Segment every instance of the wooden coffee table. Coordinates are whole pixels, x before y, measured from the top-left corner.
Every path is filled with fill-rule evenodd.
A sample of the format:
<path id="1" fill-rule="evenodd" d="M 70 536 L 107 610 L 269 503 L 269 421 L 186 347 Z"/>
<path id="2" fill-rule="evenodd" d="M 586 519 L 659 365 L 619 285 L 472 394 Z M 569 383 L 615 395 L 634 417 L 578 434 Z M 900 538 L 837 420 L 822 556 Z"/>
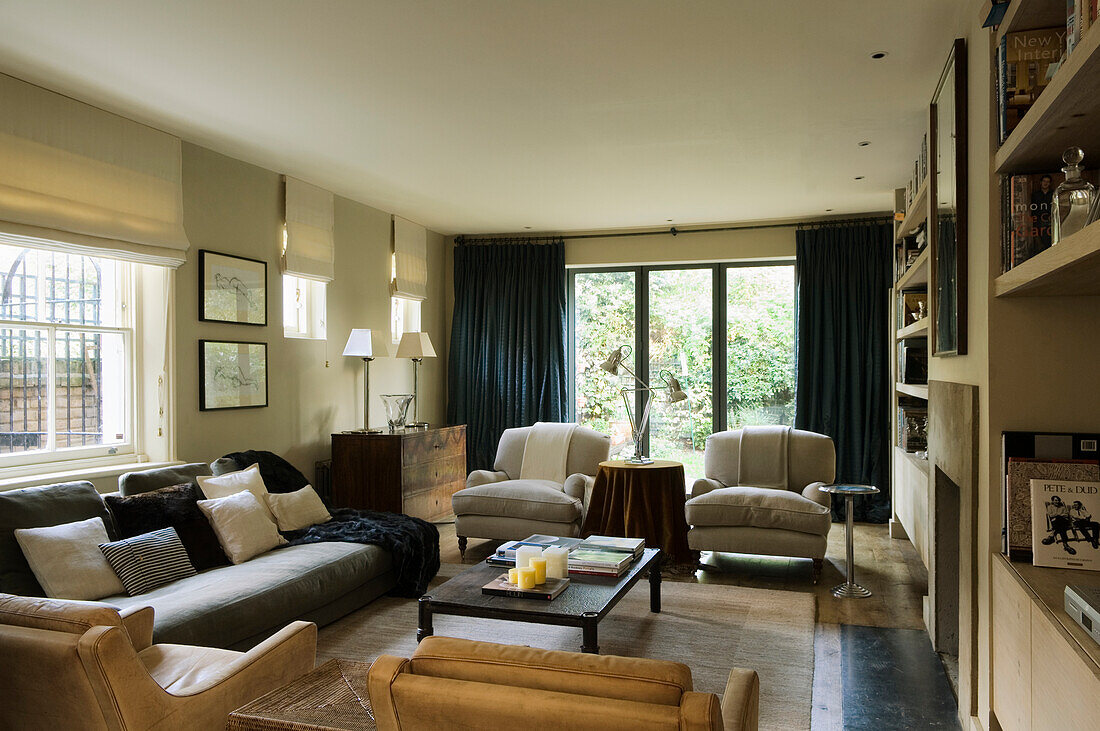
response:
<path id="1" fill-rule="evenodd" d="M 582 652 L 599 653 L 597 625 L 641 577 L 648 571 L 651 612 L 658 613 L 662 609 L 660 596 L 662 552 L 658 549 L 647 548 L 624 575 L 616 579 L 588 575 L 570 574 L 570 586 L 552 601 L 484 595 L 481 591 L 482 586 L 506 571 L 506 568 L 482 563 L 466 570 L 420 598 L 417 640 L 433 635 L 433 615 L 440 614 L 578 627 L 582 629 Z"/>

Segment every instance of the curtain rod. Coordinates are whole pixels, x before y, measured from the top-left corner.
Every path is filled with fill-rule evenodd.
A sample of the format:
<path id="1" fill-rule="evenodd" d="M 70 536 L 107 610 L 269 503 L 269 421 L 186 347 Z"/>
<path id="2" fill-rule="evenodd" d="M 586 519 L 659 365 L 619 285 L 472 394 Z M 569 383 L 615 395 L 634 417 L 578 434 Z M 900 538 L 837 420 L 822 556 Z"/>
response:
<path id="1" fill-rule="evenodd" d="M 672 227 L 666 230 L 638 231 L 598 234 L 576 234 L 572 235 L 523 237 L 511 236 L 495 238 L 490 236 L 480 237 L 470 237 L 477 241 L 488 243 L 521 242 L 531 243 L 544 242 L 555 242 L 563 240 L 578 240 L 598 238 L 615 238 L 664 235 L 670 234 L 674 237 L 683 234 L 782 228 L 807 228 L 889 222 L 893 219 L 888 215 L 786 223 L 724 226 L 687 229 L 679 229 Z M 456 238 L 456 244 L 468 244 L 467 237 L 460 236 Z"/>

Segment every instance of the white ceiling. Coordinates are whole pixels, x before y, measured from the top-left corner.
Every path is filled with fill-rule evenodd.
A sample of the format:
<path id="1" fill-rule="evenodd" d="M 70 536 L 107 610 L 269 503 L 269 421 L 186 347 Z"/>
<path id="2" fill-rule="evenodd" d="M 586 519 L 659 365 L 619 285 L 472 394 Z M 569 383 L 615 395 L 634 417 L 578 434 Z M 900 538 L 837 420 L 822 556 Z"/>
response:
<path id="1" fill-rule="evenodd" d="M 885 210 L 892 204 L 891 190 L 907 181 L 932 93 L 959 17 L 972 3 L 941 0 L 388 0 L 0 0 L 0 70 L 153 125 L 229 155 L 298 177 L 446 233 L 571 230 L 774 219 Z M 869 59 L 879 49 L 890 53 L 883 61 Z"/>

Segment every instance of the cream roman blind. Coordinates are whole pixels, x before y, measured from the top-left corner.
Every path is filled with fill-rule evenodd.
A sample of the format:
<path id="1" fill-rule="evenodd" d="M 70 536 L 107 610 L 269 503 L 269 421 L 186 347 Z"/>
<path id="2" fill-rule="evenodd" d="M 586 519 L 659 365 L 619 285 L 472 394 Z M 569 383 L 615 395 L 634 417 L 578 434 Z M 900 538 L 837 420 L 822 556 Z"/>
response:
<path id="1" fill-rule="evenodd" d="M 333 241 L 334 199 L 333 193 L 285 175 L 286 193 L 285 205 L 286 235 L 286 245 L 282 260 L 282 273 L 330 283 L 334 277 L 334 245 Z"/>
<path id="2" fill-rule="evenodd" d="M 395 273 L 392 284 L 393 289 L 392 294 L 396 297 L 420 301 L 425 299 L 427 295 L 427 233 L 424 227 L 402 218 L 393 216 L 393 246 L 395 262 Z"/>
<path id="3" fill-rule="evenodd" d="M 184 262 L 189 245 L 183 226 L 180 139 L 160 131 L 0 73 L 0 237 L 7 243 L 177 267 Z"/>

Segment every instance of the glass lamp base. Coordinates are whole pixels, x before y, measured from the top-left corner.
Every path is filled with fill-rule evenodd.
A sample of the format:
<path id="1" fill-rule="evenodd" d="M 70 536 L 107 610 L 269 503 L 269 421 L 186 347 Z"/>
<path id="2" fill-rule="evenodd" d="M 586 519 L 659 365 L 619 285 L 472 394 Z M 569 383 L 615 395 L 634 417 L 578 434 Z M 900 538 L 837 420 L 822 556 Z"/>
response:
<path id="1" fill-rule="evenodd" d="M 835 597 L 842 598 L 865 598 L 871 596 L 872 592 L 861 586 L 855 583 L 845 582 L 833 588 L 832 593 Z"/>

